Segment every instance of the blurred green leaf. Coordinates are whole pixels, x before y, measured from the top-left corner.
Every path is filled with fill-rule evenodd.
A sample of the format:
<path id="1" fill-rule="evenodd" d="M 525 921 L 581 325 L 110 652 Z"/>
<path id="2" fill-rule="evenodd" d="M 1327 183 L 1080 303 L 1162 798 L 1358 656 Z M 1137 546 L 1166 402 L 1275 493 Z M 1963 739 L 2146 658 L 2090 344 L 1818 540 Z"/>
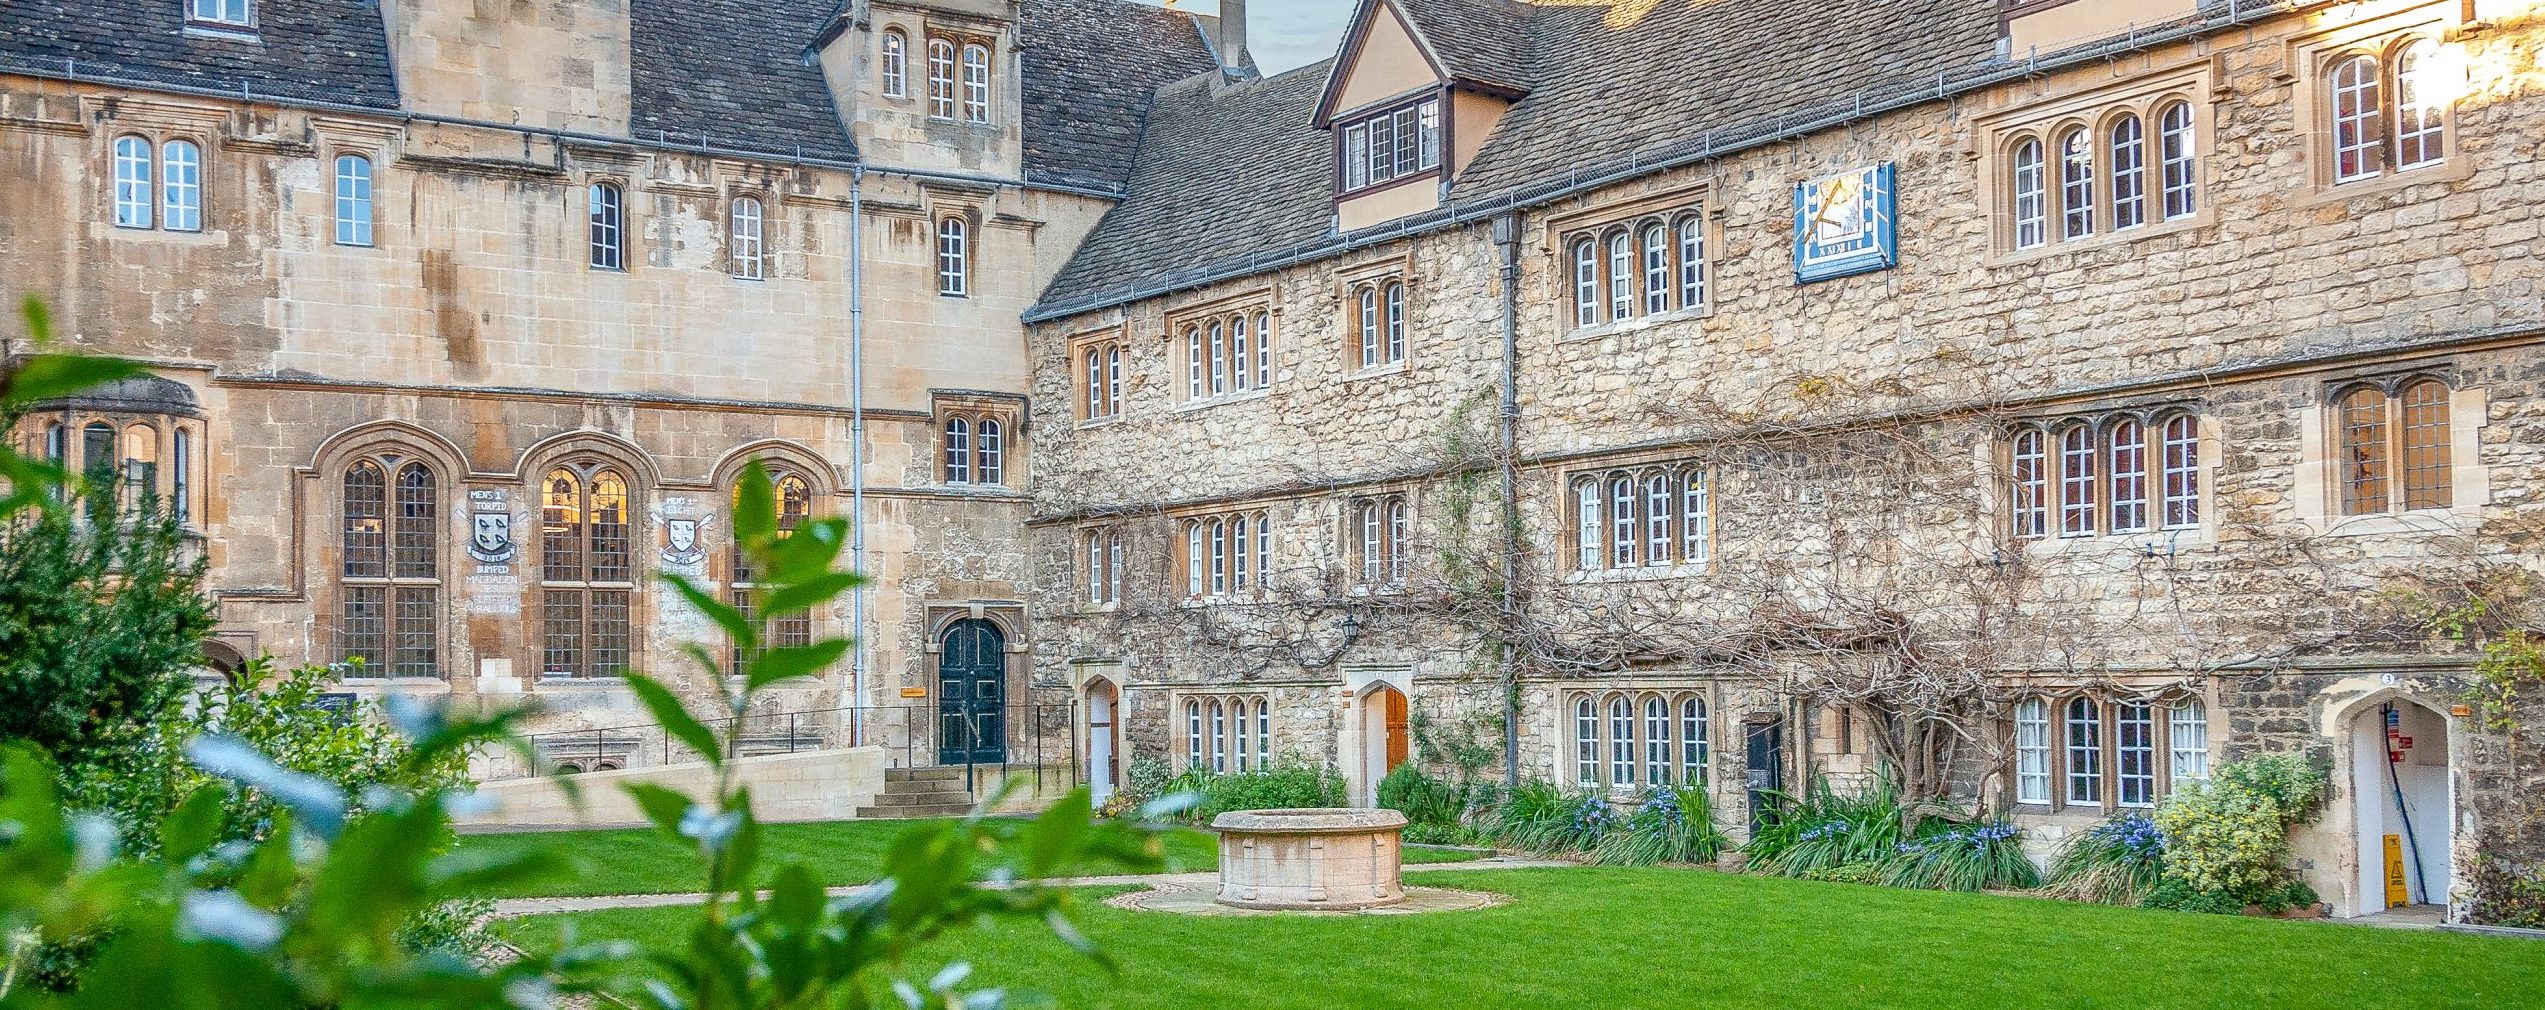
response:
<path id="1" fill-rule="evenodd" d="M 852 646 L 848 639 L 832 639 L 805 646 L 771 649 L 752 657 L 747 666 L 747 690 L 756 691 L 784 681 L 817 674 L 839 661 Z"/>
<path id="2" fill-rule="evenodd" d="M 659 577 L 669 585 L 692 607 L 707 617 L 728 635 L 738 648 L 748 651 L 759 644 L 759 635 L 752 621 L 737 608 L 718 599 L 716 594 L 687 577 L 678 573 L 664 572 Z M 715 669 L 711 662 L 709 669 Z"/>
<path id="3" fill-rule="evenodd" d="M 711 765 L 723 765 L 722 749 L 713 733 L 702 723 L 690 714 L 676 696 L 660 682 L 640 674 L 630 673 L 627 677 L 628 685 L 666 731 L 700 755 Z"/>
<path id="4" fill-rule="evenodd" d="M 637 803 L 649 820 L 667 833 L 678 834 L 683 820 L 693 805 L 693 801 L 687 796 L 668 787 L 653 783 L 637 782 L 626 784 L 623 788 Z"/>
<path id="5" fill-rule="evenodd" d="M 219 839 L 225 818 L 224 806 L 228 798 L 226 789 L 216 784 L 206 783 L 192 792 L 161 826 L 162 854 L 171 862 L 181 864 L 206 851 Z"/>
<path id="6" fill-rule="evenodd" d="M 5 407 L 23 407 L 42 401 L 65 397 L 104 383 L 143 374 L 145 370 L 136 363 L 114 358 L 82 355 L 44 354 L 25 359 L 7 379 Z"/>

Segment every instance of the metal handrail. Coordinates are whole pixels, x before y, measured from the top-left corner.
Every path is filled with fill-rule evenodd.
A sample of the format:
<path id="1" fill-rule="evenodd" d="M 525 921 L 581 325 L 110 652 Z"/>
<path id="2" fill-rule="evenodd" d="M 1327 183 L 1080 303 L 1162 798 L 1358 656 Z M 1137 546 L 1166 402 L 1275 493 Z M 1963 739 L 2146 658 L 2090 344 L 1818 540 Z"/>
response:
<path id="1" fill-rule="evenodd" d="M 995 764 L 1002 778 L 1027 755 L 1038 772 L 1048 761 L 1045 739 L 1056 731 L 1066 736 L 1065 749 L 1072 784 L 1081 781 L 1073 701 L 1000 705 L 994 712 L 949 712 L 939 705 L 851 706 L 727 716 L 707 723 L 722 726 L 726 757 L 807 752 L 855 744 L 833 742 L 823 728 L 843 716 L 863 719 L 869 744 L 877 734 L 900 737 L 897 744 L 885 743 L 891 767 L 965 767 L 965 790 L 978 793 L 980 768 Z M 527 739 L 550 766 L 589 758 L 595 762 L 651 755 L 662 766 L 693 758 L 694 750 L 680 743 L 658 723 L 646 722 L 526 734 Z M 978 740 L 993 719 L 1003 724 L 1001 759 L 995 762 L 973 761 L 967 748 L 963 762 L 940 761 L 941 733 L 948 717 L 966 721 L 964 737 Z M 783 739 L 783 747 L 750 747 L 753 726 L 783 727 L 783 735 L 763 732 L 756 737 Z M 489 776 L 489 780 L 537 775 L 544 769 L 528 768 Z M 1030 726 L 1024 734 L 1017 731 L 1030 714 Z M 881 717 L 899 713 L 899 724 Z"/>

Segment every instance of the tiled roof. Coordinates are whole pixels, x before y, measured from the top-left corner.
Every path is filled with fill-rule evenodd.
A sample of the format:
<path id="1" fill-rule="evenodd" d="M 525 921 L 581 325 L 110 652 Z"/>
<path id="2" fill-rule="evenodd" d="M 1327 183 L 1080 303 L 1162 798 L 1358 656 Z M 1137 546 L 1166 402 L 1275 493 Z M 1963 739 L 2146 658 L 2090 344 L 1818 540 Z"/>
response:
<path id="1" fill-rule="evenodd" d="M 1181 81 L 1158 91 L 1125 201 L 1113 208 L 1045 293 L 1045 301 L 1098 297 L 1115 284 L 1167 272 L 1239 250 L 1277 247 L 1313 239 L 1327 232 L 1331 215 L 1329 182 L 1331 154 L 1327 134 L 1309 125 L 1331 60 L 1274 76 L 1227 83 L 1216 72 Z"/>
<path id="2" fill-rule="evenodd" d="M 398 103 L 381 14 L 372 0 L 260 0 L 255 14 L 261 31 L 254 40 L 186 29 L 185 6 L 176 0 L 109 2 L 105 0 L 0 0 L 0 67 L 61 74 L 67 61 L 79 73 L 151 84 L 235 92 L 243 89 L 270 96 L 385 107 Z"/>
<path id="3" fill-rule="evenodd" d="M 1651 0 L 1647 3 L 1539 3 L 1525 16 L 1526 60 L 1471 39 L 1451 40 L 1452 31 L 1507 27 L 1513 13 L 1497 0 L 1400 0 L 1442 58 L 1524 67 L 1528 93 L 1505 116 L 1447 194 L 1453 205 L 1476 206 L 1553 190 L 1570 175 L 1653 162 L 1657 156 L 1702 145 L 1718 132 L 1759 130 L 1841 104 L 1853 94 L 1971 70 L 1996 59 L 1996 6 L 1987 0 Z M 1223 273 L 1248 261 L 1307 253 L 1332 236 L 1330 145 L 1326 134 L 1309 126 L 1315 94 L 1305 102 L 1224 100 L 1201 106 L 1182 99 L 1172 129 L 1151 128 L 1124 202 L 1110 213 L 1040 300 L 1036 315 L 1101 303 L 1109 297 Z M 1314 91 L 1294 73 L 1278 79 Z M 1157 115 L 1162 124 L 1170 101 L 1162 95 Z M 1262 148 L 1271 160 L 1257 161 L 1248 148 Z M 1225 220 L 1245 221 L 1241 229 L 1215 226 Z"/>
<path id="4" fill-rule="evenodd" d="M 1128 178 L 1152 97 L 1165 84 L 1213 69 L 1217 62 L 1202 34 L 1211 21 L 1185 13 L 1119 0 L 1025 0 L 1020 25 L 1024 149 L 1027 178 L 1037 182 L 1118 187 Z"/>
<path id="5" fill-rule="evenodd" d="M 1519 0 L 1395 0 L 1450 77 L 1464 81 L 1492 85 L 1511 90 L 1525 90 L 1529 83 L 1529 26 L 1534 7 Z"/>
<path id="6" fill-rule="evenodd" d="M 806 63 L 805 51 L 837 5 L 835 0 L 630 0 L 631 129 L 638 138 L 776 152 L 790 151 L 833 158 L 852 158 L 855 148 L 819 66 Z"/>

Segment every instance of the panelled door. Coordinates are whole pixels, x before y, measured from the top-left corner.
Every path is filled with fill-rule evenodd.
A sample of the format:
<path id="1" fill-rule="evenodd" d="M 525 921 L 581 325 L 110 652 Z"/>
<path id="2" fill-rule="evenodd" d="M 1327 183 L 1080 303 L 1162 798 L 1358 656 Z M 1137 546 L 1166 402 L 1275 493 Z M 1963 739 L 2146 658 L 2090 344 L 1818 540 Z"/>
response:
<path id="1" fill-rule="evenodd" d="M 1784 721 L 1780 718 L 1772 721 L 1746 724 L 1747 775 L 1745 784 L 1752 825 L 1757 826 L 1761 815 L 1774 801 L 1774 795 L 1784 790 L 1782 737 Z"/>
<path id="2" fill-rule="evenodd" d="M 939 764 L 998 763 L 1005 761 L 1005 716 L 1006 653 L 1003 636 L 997 627 L 987 620 L 967 619 L 955 623 L 945 632 L 939 653 Z"/>

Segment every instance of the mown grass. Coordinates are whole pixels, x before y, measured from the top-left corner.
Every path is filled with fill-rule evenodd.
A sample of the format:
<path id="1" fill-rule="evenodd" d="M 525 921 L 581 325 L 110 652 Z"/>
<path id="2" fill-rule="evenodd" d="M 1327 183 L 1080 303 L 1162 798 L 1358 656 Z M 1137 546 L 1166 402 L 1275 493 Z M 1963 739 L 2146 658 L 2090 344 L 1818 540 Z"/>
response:
<path id="1" fill-rule="evenodd" d="M 511 833 L 461 836 L 460 849 L 504 853 L 544 845 L 569 857 L 568 871 L 511 886 L 489 897 L 548 897 L 690 892 L 702 887 L 695 849 L 651 829 Z M 917 822 L 870 820 L 766 825 L 761 865 L 771 870 L 801 860 L 827 885 L 863 884 L 879 878 L 884 854 L 893 840 Z M 1215 871 L 1217 837 L 1202 830 L 1176 829 L 1162 836 L 1168 871 Z M 1416 863 L 1461 861 L 1474 858 L 1474 853 L 1408 848 L 1405 860 Z M 1122 867 L 1091 867 L 1089 873 L 1122 872 Z"/>
<path id="2" fill-rule="evenodd" d="M 2115 1010 L 2280 1007 L 2508 1008 L 2545 1005 L 2545 942 L 2134 909 L 1992 895 L 1900 890 L 1686 869 L 1579 869 L 1426 872 L 1418 883 L 1498 891 L 1516 900 L 1490 910 L 1387 917 L 1184 917 L 1103 908 L 1087 893 L 1078 921 L 1122 967 L 1111 976 L 1031 924 L 1005 924 L 945 941 L 909 970 L 923 980 L 947 960 L 970 960 L 984 983 L 1047 994 L 1058 1006 L 1117 1010 L 1233 1006 L 1256 1010 L 1491 1008 L 1607 1010 L 1624 1007 L 2111 1008 Z M 581 937 L 677 937 L 684 910 L 644 909 L 539 917 L 510 925 L 528 934 L 551 933 L 571 923 Z"/>

